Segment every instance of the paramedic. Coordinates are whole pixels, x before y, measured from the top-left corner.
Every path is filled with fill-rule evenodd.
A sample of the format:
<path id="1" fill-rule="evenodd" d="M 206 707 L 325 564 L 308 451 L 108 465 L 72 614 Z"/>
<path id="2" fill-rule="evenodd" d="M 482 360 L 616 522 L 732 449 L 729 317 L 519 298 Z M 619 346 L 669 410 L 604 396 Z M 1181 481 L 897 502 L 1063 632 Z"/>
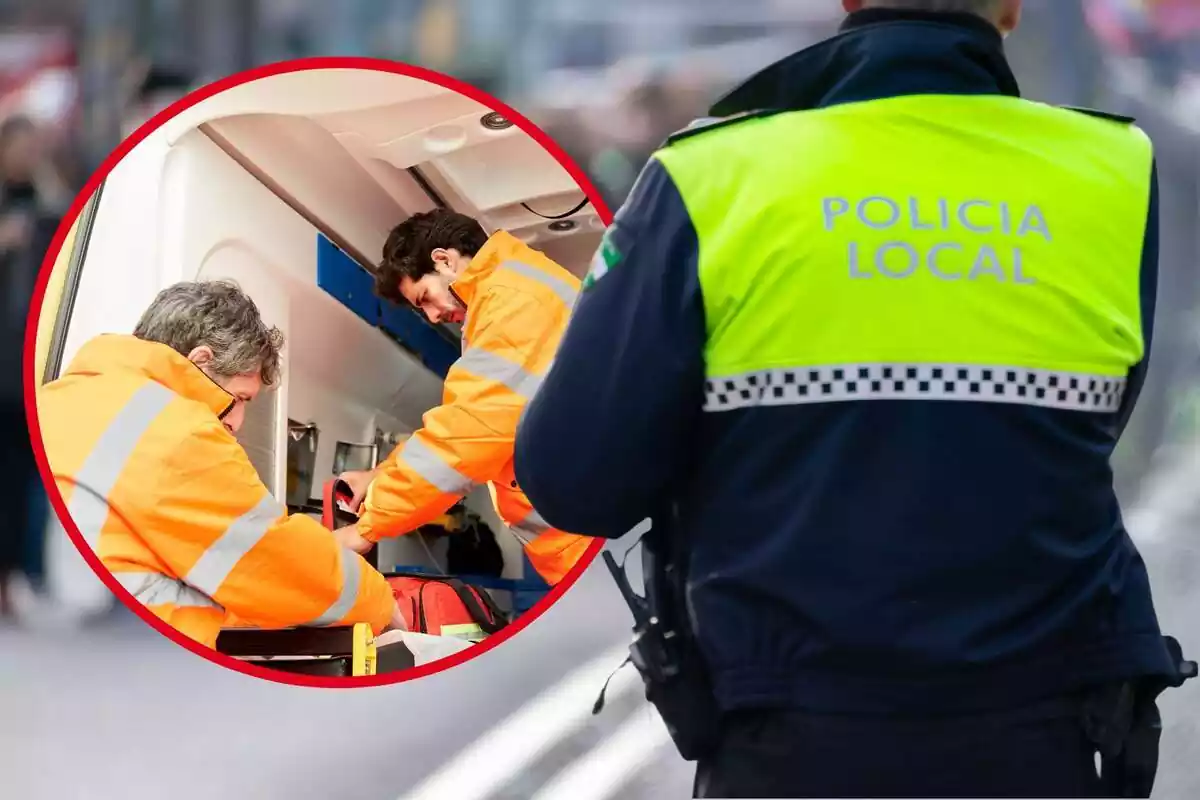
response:
<path id="1" fill-rule="evenodd" d="M 364 553 L 380 539 L 406 534 L 435 519 L 479 484 L 488 483 L 497 513 L 520 539 L 534 569 L 551 585 L 557 584 L 582 557 L 591 541 L 547 526 L 522 492 L 512 474 L 513 443 L 519 416 L 551 362 L 577 295 L 579 280 L 560 265 L 503 230 L 489 236 L 476 219 L 441 208 L 413 216 L 395 227 L 386 241 L 377 274 L 376 292 L 386 300 L 411 304 L 434 323 L 463 323 L 463 354 L 446 375 L 443 404 L 426 413 L 421 427 L 372 472 L 354 472 L 341 476 L 353 487 L 361 513 L 357 524 L 339 531 L 345 543 Z"/>
<path id="2" fill-rule="evenodd" d="M 264 324 L 252 299 L 229 281 L 179 283 L 160 292 L 138 323 L 133 335 L 101 335 L 85 344 L 61 378 L 38 390 L 38 418 L 49 465 L 72 521 L 115 579 L 155 615 L 194 640 L 212 648 L 222 627 L 232 623 L 271 627 L 370 624 L 375 633 L 404 623 L 386 580 L 355 553 L 339 546 L 331 532 L 305 515 L 290 516 L 266 489 L 236 437 L 249 403 L 279 376 L 282 333 Z"/>
<path id="3" fill-rule="evenodd" d="M 1181 681 L 1180 655 L 1159 630 L 1145 566 L 1122 523 L 1108 462 L 1144 380 L 1153 321 L 1157 263 L 1157 193 L 1152 142 L 1128 119 L 1022 101 L 1001 40 L 1019 21 L 1020 0 L 843 0 L 849 14 L 838 36 L 775 63 L 717 103 L 710 120 L 674 135 L 649 162 L 602 244 L 553 367 L 527 411 L 515 448 L 517 478 L 549 524 L 613 539 L 654 513 L 660 495 L 674 498 L 680 539 L 685 541 L 689 614 L 722 717 L 715 746 L 697 760 L 700 796 L 1111 796 L 1094 767 L 1096 725 L 1085 730 L 1079 705 L 1115 685 Z"/>

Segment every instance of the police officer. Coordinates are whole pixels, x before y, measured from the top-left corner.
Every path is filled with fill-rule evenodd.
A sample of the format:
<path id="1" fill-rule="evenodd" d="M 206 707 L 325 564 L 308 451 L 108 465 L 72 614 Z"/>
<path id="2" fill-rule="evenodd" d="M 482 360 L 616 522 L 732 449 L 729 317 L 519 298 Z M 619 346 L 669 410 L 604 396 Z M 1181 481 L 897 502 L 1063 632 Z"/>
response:
<path id="1" fill-rule="evenodd" d="M 1155 308 L 1158 210 L 1153 145 L 1128 118 L 1025 101 L 1005 57 L 1001 39 L 1019 23 L 1021 0 L 843 0 L 848 16 L 839 35 L 769 67 L 717 103 L 710 120 L 675 135 L 650 160 L 599 249 L 554 364 L 522 423 L 515 452 L 517 481 L 549 524 L 586 535 L 617 538 L 673 497 L 686 556 L 688 614 L 721 716 L 717 741 L 697 759 L 697 796 L 1146 796 L 1156 755 L 1155 694 L 1181 678 L 1178 648 L 1159 632 L 1146 569 L 1122 523 L 1108 462 L 1144 381 Z"/>

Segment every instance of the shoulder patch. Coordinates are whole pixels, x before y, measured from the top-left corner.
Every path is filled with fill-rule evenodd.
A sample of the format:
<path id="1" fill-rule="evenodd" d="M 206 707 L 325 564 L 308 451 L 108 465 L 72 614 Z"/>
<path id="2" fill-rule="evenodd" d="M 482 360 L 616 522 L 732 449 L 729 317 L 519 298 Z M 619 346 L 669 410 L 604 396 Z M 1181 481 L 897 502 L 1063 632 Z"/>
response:
<path id="1" fill-rule="evenodd" d="M 699 118 L 691 123 L 686 127 L 668 136 L 665 146 L 669 146 L 679 141 L 699 134 L 713 131 L 745 120 L 769 116 L 780 112 L 782 110 L 770 109 L 762 109 L 743 112 L 723 117 L 705 117 Z"/>
<path id="2" fill-rule="evenodd" d="M 1132 124 L 1137 120 L 1133 117 L 1127 116 L 1085 107 L 1067 105 L 1063 105 L 1058 107 L 1060 108 L 1095 117 L 1105 119 L 1127 125 Z"/>
<path id="3" fill-rule="evenodd" d="M 613 232 L 618 228 L 615 222 L 606 229 L 599 246 L 589 266 L 589 270 L 581 283 L 580 292 L 588 291 L 598 281 L 621 262 L 623 257 L 613 240 Z"/>

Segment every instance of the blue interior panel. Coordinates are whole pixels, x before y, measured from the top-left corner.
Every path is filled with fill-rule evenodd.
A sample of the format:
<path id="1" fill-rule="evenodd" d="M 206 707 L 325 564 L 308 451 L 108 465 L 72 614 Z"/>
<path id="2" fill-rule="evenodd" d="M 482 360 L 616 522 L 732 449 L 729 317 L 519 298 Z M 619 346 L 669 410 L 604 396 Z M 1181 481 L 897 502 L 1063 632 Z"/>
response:
<path id="1" fill-rule="evenodd" d="M 317 234 L 317 281 L 319 286 L 369 324 L 382 327 L 414 353 L 428 369 L 444 379 L 450 367 L 459 356 L 459 348 L 411 309 L 380 300 L 374 293 L 374 276 L 322 234 Z"/>
<path id="2" fill-rule="evenodd" d="M 459 351 L 442 338 L 444 344 L 440 344 L 435 348 L 431 348 L 430 351 L 422 354 L 423 364 L 444 380 L 450 368 L 459 356 Z"/>
<path id="3" fill-rule="evenodd" d="M 378 324 L 380 313 L 380 302 L 373 292 L 373 278 L 365 269 L 322 234 L 317 234 L 317 282 L 319 287 L 338 300 L 366 322 L 373 326 Z"/>
<path id="4" fill-rule="evenodd" d="M 419 356 L 426 367 L 444 379 L 450 367 L 459 356 L 459 349 L 436 330 L 410 308 L 383 301 L 381 305 L 381 326 Z"/>

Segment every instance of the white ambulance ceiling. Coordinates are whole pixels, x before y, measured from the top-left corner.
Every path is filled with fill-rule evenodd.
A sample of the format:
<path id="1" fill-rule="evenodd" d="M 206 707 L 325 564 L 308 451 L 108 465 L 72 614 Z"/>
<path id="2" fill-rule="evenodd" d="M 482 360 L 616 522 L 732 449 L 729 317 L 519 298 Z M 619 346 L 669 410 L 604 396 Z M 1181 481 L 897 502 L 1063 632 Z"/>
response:
<path id="1" fill-rule="evenodd" d="M 562 222 L 543 218 L 565 214 L 585 200 L 585 195 L 565 169 L 531 137 L 483 105 L 435 84 L 395 74 L 353 69 L 320 69 L 272 76 L 235 87 L 198 103 L 166 124 L 166 134 L 171 143 L 200 129 L 347 250 L 370 265 L 376 263 L 389 230 L 409 214 L 433 208 L 438 202 L 479 219 L 487 230 L 507 229 L 582 277 L 604 227 L 590 203 Z"/>

